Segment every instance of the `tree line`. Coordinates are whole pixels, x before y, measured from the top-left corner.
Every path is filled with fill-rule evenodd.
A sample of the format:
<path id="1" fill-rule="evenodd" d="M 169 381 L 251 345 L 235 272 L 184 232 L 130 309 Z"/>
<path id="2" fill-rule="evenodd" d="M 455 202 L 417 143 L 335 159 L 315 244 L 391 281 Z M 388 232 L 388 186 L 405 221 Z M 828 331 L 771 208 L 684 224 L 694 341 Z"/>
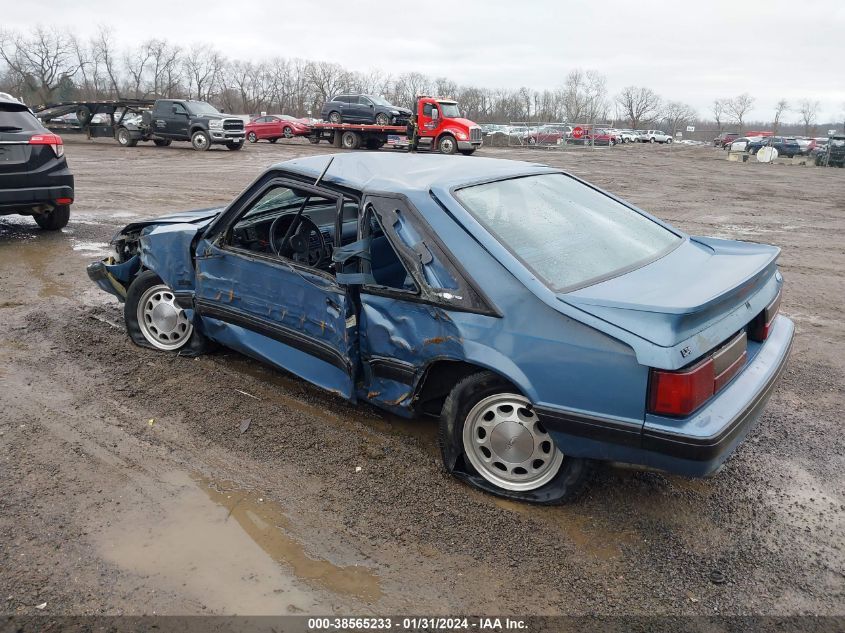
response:
<path id="1" fill-rule="evenodd" d="M 465 116 L 479 122 L 614 122 L 635 129 L 660 125 L 673 133 L 702 120 L 695 108 L 678 101 L 665 99 L 646 86 L 629 86 L 614 96 L 608 93 L 605 76 L 594 70 L 572 69 L 555 90 L 501 89 L 461 85 L 445 77 L 431 77 L 414 71 L 393 75 L 377 70 L 366 72 L 351 71 L 336 63 L 281 57 L 255 61 L 230 59 L 207 42 L 185 46 L 154 37 L 134 47 L 118 47 L 112 30 L 101 26 L 95 35 L 85 40 L 68 31 L 38 26 L 27 32 L 0 29 L 0 91 L 9 92 L 33 106 L 64 101 L 121 99 L 186 98 L 209 101 L 228 112 L 257 114 L 263 111 L 303 116 L 318 116 L 323 103 L 338 94 L 346 92 L 382 95 L 397 106 L 412 107 L 417 95 L 428 94 L 457 98 Z M 742 130 L 755 99 L 745 93 L 736 97 L 715 100 L 710 115 L 718 131 L 729 124 Z M 820 103 L 808 100 L 798 106 L 807 134 L 815 127 Z M 784 99 L 776 106 L 773 127 L 783 126 L 783 115 L 791 109 Z"/>

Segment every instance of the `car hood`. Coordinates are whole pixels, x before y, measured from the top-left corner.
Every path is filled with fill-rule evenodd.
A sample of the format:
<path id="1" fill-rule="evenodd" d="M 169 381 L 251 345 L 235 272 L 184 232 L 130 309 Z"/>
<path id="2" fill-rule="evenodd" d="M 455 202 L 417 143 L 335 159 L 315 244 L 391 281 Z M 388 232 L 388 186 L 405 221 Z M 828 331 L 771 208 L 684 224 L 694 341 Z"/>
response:
<path id="1" fill-rule="evenodd" d="M 449 119 L 449 123 L 455 123 L 464 126 L 468 129 L 475 127 L 478 127 L 478 124 L 468 119 L 462 118 L 453 118 Z"/>
<path id="2" fill-rule="evenodd" d="M 772 301 L 781 283 L 775 262 L 781 249 L 774 246 L 709 238 L 691 237 L 666 256 L 631 272 L 573 292 L 558 295 L 558 299 L 615 326 L 625 330 L 660 347 L 669 348 L 694 341 L 692 352 L 704 353 L 737 331 Z"/>
<path id="3" fill-rule="evenodd" d="M 211 222 L 214 218 L 222 212 L 225 207 L 210 208 L 177 212 L 171 214 L 130 223 L 119 232 L 119 234 L 130 232 L 150 226 L 156 226 L 172 224 L 183 224 L 188 223 L 200 226 L 205 226 Z"/>

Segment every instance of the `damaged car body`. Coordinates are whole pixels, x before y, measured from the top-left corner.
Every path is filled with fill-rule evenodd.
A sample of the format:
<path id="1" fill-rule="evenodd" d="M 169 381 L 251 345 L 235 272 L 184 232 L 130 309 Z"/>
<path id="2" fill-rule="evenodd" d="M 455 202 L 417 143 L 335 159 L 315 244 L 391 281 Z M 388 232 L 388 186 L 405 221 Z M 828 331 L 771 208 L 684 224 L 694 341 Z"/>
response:
<path id="1" fill-rule="evenodd" d="M 440 443 L 445 467 L 455 475 L 494 494 L 545 504 L 571 499 L 583 489 L 595 462 L 619 462 L 700 477 L 716 471 L 755 424 L 788 358 L 795 326 L 778 311 L 783 283 L 774 246 L 689 236 L 615 197 L 557 169 L 537 164 L 484 158 L 356 153 L 296 159 L 271 167 L 226 208 L 191 211 L 128 225 L 114 238 L 115 254 L 88 267 L 90 279 L 122 301 L 128 332 L 136 344 L 194 355 L 217 343 L 293 373 L 344 398 L 365 401 L 402 416 L 435 415 L 440 417 Z"/>

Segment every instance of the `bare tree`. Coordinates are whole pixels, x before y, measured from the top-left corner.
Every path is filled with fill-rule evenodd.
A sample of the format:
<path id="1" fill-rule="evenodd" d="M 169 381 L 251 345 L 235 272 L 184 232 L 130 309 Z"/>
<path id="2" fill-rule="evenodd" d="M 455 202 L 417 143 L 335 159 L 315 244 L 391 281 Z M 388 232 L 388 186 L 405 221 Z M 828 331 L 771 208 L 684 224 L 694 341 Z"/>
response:
<path id="1" fill-rule="evenodd" d="M 146 70 L 151 58 L 151 50 L 145 43 L 131 51 L 125 52 L 123 58 L 125 68 L 131 79 L 131 93 L 134 98 L 141 98 L 146 95 L 142 88 Z"/>
<path id="2" fill-rule="evenodd" d="M 79 62 L 74 53 L 73 42 L 69 36 L 53 28 L 49 29 L 38 26 L 31 30 L 28 37 L 18 32 L 0 29 L 0 56 L 13 74 L 17 75 L 19 85 L 29 94 L 23 95 L 27 100 L 42 103 L 50 102 L 57 96 L 60 86 L 71 82 L 79 67 Z"/>
<path id="3" fill-rule="evenodd" d="M 146 94 L 156 97 L 168 98 L 174 96 L 182 78 L 181 65 L 181 50 L 178 46 L 174 46 L 163 40 L 153 39 L 143 43 L 149 54 L 150 80 L 145 90 Z"/>
<path id="4" fill-rule="evenodd" d="M 199 44 L 191 47 L 183 59 L 183 63 L 188 82 L 188 96 L 201 100 L 209 100 L 219 82 L 225 59 L 216 49 L 207 44 Z"/>
<path id="5" fill-rule="evenodd" d="M 726 105 L 725 100 L 716 98 L 713 102 L 711 106 L 711 112 L 714 118 L 719 133 L 723 132 L 722 131 L 722 127 L 723 117 L 725 113 Z"/>
<path id="6" fill-rule="evenodd" d="M 743 131 L 743 126 L 745 117 L 752 107 L 755 99 L 746 93 L 740 95 L 726 101 L 725 105 L 727 112 L 739 126 L 739 134 L 741 135 Z"/>
<path id="7" fill-rule="evenodd" d="M 321 62 L 309 62 L 306 67 L 306 71 L 307 77 L 315 90 L 315 97 L 323 102 L 326 102 L 347 88 L 350 79 L 349 74 L 341 65 L 335 63 Z"/>
<path id="8" fill-rule="evenodd" d="M 773 121 L 773 134 L 777 135 L 778 133 L 783 114 L 789 110 L 789 105 L 786 99 L 780 99 L 776 105 L 775 109 L 775 113 Z"/>
<path id="9" fill-rule="evenodd" d="M 638 129 L 643 122 L 649 122 L 659 118 L 662 102 L 661 98 L 650 88 L 644 87 L 628 86 L 615 98 L 621 109 L 623 115 L 628 121 L 632 129 Z"/>
<path id="10" fill-rule="evenodd" d="M 800 104 L 799 111 L 804 128 L 804 135 L 811 135 L 811 128 L 814 133 L 818 111 L 820 107 L 819 101 L 803 100 Z"/>
<path id="11" fill-rule="evenodd" d="M 93 55 L 97 64 L 101 64 L 105 72 L 109 82 L 109 86 L 108 91 L 116 98 L 120 98 L 120 89 L 118 83 L 118 70 L 114 54 L 114 48 L 111 28 L 100 26 L 96 35 L 92 41 L 92 49 Z"/>
<path id="12" fill-rule="evenodd" d="M 672 130 L 672 136 L 674 137 L 676 132 L 682 127 L 696 119 L 697 113 L 691 106 L 677 101 L 670 101 L 665 106 L 663 110 L 663 117 L 667 127 Z"/>

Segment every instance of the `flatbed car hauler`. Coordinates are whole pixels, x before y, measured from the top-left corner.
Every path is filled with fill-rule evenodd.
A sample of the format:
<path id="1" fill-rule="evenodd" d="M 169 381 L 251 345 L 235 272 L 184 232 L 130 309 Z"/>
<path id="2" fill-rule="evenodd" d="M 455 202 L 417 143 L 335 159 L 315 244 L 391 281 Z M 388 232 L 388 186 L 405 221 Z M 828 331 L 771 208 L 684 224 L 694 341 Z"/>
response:
<path id="1" fill-rule="evenodd" d="M 469 156 L 482 145 L 482 134 L 480 126 L 472 121 L 460 117 L 457 102 L 448 99 L 424 96 L 418 98 L 416 113 L 418 124 L 419 146 L 446 154 L 461 153 Z M 348 149 L 364 148 L 373 150 L 378 149 L 385 145 L 391 135 L 406 136 L 408 130 L 403 126 L 390 126 L 363 124 L 315 123 L 308 139 L 313 143 L 328 142 L 337 147 Z"/>

